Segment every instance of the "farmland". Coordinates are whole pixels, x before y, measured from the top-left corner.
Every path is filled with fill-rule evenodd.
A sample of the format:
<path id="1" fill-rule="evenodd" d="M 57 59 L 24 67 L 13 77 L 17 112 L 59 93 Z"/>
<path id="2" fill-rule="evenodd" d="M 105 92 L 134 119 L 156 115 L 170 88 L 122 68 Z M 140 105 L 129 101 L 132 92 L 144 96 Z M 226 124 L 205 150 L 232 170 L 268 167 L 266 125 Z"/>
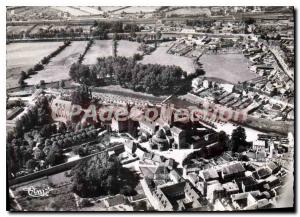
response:
<path id="1" fill-rule="evenodd" d="M 56 6 L 54 7 L 53 5 L 53 8 L 59 11 L 66 12 L 70 14 L 72 15 L 70 16 L 85 16 L 90 15 L 90 12 L 85 11 L 78 9 L 74 7 L 62 6 Z"/>
<path id="2" fill-rule="evenodd" d="M 6 57 L 7 59 L 7 71 L 6 75 L 7 83 L 7 88 L 15 87 L 18 86 L 18 81 L 22 70 L 26 71 L 27 70 L 40 61 L 43 57 L 48 55 L 55 50 L 64 43 L 60 42 L 39 42 L 37 43 L 14 43 L 7 45 L 7 53 Z"/>
<path id="3" fill-rule="evenodd" d="M 203 67 L 206 73 L 206 76 L 209 77 L 218 78 L 234 84 L 258 77 L 258 75 L 249 71 L 247 59 L 241 54 L 221 54 L 219 55 L 203 55 L 200 59 L 199 61 L 203 64 Z"/>
<path id="4" fill-rule="evenodd" d="M 144 56 L 144 58 L 141 62 L 145 64 L 152 64 L 171 65 L 175 65 L 180 67 L 189 74 L 193 73 L 195 72 L 195 68 L 193 63 L 193 59 L 187 57 L 179 56 L 172 55 L 167 53 L 168 47 L 158 47 L 152 54 Z"/>
<path id="5" fill-rule="evenodd" d="M 112 56 L 112 40 L 96 40 L 86 55 L 83 62 L 85 64 L 95 64 L 98 57 L 105 57 Z M 132 57 L 134 53 L 138 53 L 137 49 L 139 45 L 137 42 L 131 42 L 123 40 L 118 41 L 118 56 Z"/>
<path id="6" fill-rule="evenodd" d="M 166 13 L 167 16 L 174 15 L 172 14 L 181 15 L 202 15 L 206 14 L 207 15 L 211 15 L 211 13 L 209 9 L 207 8 L 191 7 L 183 7 L 185 8 L 181 8 L 177 9 L 167 12 Z"/>
<path id="7" fill-rule="evenodd" d="M 142 12 L 147 13 L 153 12 L 160 7 L 156 6 L 147 7 L 137 6 L 132 6 L 134 7 L 129 7 L 123 10 L 116 11 L 115 14 L 119 14 L 123 12 L 124 11 L 126 13 L 138 13 L 142 11 Z"/>
<path id="8" fill-rule="evenodd" d="M 70 66 L 75 62 L 76 62 L 80 54 L 82 54 L 84 50 L 87 43 L 86 41 L 73 41 L 70 46 L 63 50 L 63 51 L 53 58 L 51 60 L 49 64 L 45 66 L 44 70 L 37 72 L 39 73 L 32 76 L 32 77 L 26 80 L 26 81 L 29 85 L 33 85 L 39 83 L 40 80 L 44 80 L 46 82 L 58 81 L 64 79 L 68 79 L 69 77 L 68 73 L 69 73 Z"/>
<path id="9" fill-rule="evenodd" d="M 31 28 L 33 26 L 7 26 L 6 31 L 8 35 L 11 34 L 19 34 L 23 32 L 25 32 Z"/>

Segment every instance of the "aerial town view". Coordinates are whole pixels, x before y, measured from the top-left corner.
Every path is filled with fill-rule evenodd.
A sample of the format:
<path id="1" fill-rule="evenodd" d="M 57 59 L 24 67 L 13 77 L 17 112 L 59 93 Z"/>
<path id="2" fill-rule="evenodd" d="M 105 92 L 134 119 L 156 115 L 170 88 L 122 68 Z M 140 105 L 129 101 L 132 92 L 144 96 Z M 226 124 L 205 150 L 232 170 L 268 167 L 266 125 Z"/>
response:
<path id="1" fill-rule="evenodd" d="M 160 211 L 175 212 L 190 211 L 194 212 L 251 211 L 260 212 L 282 210 L 288 212 L 295 210 L 294 177 L 295 106 L 294 55 L 295 18 L 294 7 L 269 6 L 105 6 L 6 6 L 6 125 L 7 211 L 15 212 L 36 211 L 74 211 L 153 212 Z"/>

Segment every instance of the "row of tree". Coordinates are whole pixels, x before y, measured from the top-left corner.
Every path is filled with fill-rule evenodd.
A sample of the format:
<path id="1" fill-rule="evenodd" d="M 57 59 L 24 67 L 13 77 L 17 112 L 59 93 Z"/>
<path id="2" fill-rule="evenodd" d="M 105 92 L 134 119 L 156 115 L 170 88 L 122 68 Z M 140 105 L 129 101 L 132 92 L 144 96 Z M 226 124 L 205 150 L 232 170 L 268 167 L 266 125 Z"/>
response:
<path id="1" fill-rule="evenodd" d="M 21 87 L 25 86 L 25 79 L 29 78 L 28 77 L 37 73 L 37 71 L 43 70 L 44 69 L 44 65 L 48 64 L 51 58 L 55 57 L 57 55 L 68 46 L 71 44 L 71 41 L 67 40 L 69 41 L 65 41 L 63 45 L 59 46 L 56 50 L 49 54 L 48 56 L 44 57 L 43 58 L 39 63 L 35 64 L 33 68 L 28 69 L 27 73 L 24 71 L 22 71 L 19 79 L 18 83 Z"/>
<path id="2" fill-rule="evenodd" d="M 78 61 L 78 63 L 82 63 L 83 60 L 85 55 L 86 55 L 87 51 L 89 50 L 93 43 L 94 42 L 93 39 L 90 39 L 87 44 L 83 53 L 84 54 L 80 54 Z"/>

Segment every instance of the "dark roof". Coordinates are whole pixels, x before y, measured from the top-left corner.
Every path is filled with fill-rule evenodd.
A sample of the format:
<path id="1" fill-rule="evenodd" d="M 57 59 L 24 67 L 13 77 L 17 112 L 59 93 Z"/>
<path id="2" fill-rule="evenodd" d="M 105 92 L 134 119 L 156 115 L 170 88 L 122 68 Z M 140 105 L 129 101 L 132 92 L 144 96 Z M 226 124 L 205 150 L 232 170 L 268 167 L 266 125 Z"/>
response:
<path id="1" fill-rule="evenodd" d="M 257 181 L 251 176 L 245 176 L 247 177 L 243 177 L 236 179 L 237 184 L 238 183 L 242 183 L 246 186 L 251 186 L 257 184 Z"/>
<path id="2" fill-rule="evenodd" d="M 260 178 L 265 178 L 271 175 L 272 173 L 271 169 L 267 167 L 260 167 L 262 168 L 258 168 L 258 171 L 257 169 L 256 173 L 259 179 Z"/>
<path id="3" fill-rule="evenodd" d="M 228 166 L 223 167 L 223 174 L 227 175 L 234 174 L 242 172 L 245 172 L 245 168 L 243 166 L 240 162 L 235 162 L 237 163 L 226 165 Z"/>

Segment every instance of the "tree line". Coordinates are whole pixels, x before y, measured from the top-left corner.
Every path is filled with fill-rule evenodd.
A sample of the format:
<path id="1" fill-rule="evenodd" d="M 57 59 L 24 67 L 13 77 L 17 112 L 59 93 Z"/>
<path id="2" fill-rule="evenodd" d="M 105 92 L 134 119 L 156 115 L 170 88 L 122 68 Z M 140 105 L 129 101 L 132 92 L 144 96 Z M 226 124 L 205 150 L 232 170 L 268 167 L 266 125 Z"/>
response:
<path id="1" fill-rule="evenodd" d="M 22 70 L 21 75 L 19 79 L 18 84 L 22 87 L 26 86 L 25 85 L 25 81 L 24 80 L 28 78 L 28 77 L 37 73 L 37 71 L 43 70 L 44 69 L 44 65 L 48 64 L 51 58 L 55 57 L 57 55 L 68 46 L 71 44 L 71 41 L 67 40 L 68 41 L 64 41 L 63 45 L 61 45 L 54 51 L 47 56 L 46 57 L 42 57 L 44 58 L 32 68 L 28 69 L 27 72 L 23 71 Z"/>

